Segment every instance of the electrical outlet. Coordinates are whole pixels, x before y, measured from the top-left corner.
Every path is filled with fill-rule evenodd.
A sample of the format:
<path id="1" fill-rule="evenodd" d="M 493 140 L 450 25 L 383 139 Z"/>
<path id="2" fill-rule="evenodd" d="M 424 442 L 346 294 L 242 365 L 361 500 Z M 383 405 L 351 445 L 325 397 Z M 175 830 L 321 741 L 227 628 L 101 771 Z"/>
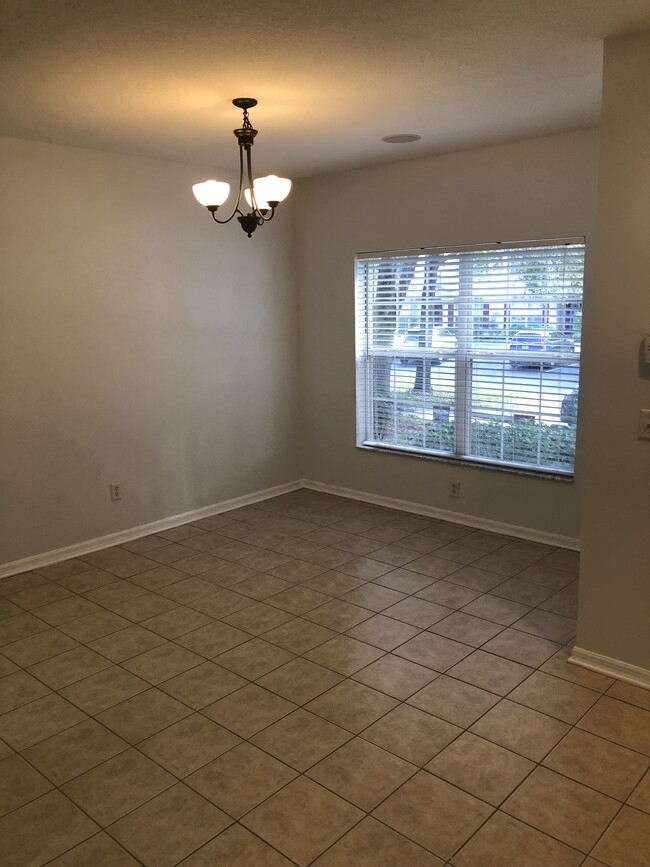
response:
<path id="1" fill-rule="evenodd" d="M 110 496 L 112 501 L 121 500 L 122 496 L 121 489 L 121 483 L 110 483 Z"/>
<path id="2" fill-rule="evenodd" d="M 460 498 L 460 481 L 454 481 L 450 483 L 449 495 L 453 498 Z"/>

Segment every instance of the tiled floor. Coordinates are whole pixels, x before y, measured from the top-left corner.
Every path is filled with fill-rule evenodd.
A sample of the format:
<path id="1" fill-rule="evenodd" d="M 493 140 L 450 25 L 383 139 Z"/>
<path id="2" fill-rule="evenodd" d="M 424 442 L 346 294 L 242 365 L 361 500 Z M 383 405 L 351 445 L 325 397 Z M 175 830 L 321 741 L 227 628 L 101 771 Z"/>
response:
<path id="1" fill-rule="evenodd" d="M 118 865 L 260 867 L 316 864 L 320 867 L 574 867 L 646 867 L 650 861 L 650 693 L 567 664 L 574 633 L 578 557 L 575 553 L 304 490 L 0 582 L 0 865 L 114 866 Z"/>

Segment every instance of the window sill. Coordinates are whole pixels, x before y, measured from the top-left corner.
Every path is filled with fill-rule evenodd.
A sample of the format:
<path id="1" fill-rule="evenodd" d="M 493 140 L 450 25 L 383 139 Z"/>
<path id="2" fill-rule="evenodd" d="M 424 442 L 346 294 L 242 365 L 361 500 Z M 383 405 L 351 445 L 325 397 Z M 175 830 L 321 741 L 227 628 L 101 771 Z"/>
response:
<path id="1" fill-rule="evenodd" d="M 573 484 L 575 480 L 574 473 L 562 472 L 558 473 L 536 469 L 529 469 L 523 466 L 504 465 L 486 462 L 476 459 L 461 458 L 436 454 L 415 452 L 410 450 L 371 444 L 357 444 L 356 448 L 360 450 L 441 463 L 503 473 L 556 482 Z"/>

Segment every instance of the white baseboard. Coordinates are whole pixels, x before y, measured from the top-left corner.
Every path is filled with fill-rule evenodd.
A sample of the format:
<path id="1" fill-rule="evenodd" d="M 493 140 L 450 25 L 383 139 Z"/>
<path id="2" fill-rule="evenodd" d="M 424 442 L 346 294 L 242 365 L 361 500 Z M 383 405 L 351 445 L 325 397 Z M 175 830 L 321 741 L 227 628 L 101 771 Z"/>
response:
<path id="1" fill-rule="evenodd" d="M 604 675 L 624 681 L 650 690 L 650 670 L 584 649 L 578 647 L 574 647 L 569 658 L 569 662 Z"/>
<path id="2" fill-rule="evenodd" d="M 145 524 L 71 545 L 0 565 L 0 578 L 40 568 L 64 560 L 90 553 L 129 541 L 186 523 L 259 502 L 286 493 L 303 488 L 302 481 L 295 481 L 231 499 Z"/>
<path id="3" fill-rule="evenodd" d="M 326 484 L 309 480 L 302 480 L 302 485 L 307 488 L 390 508 L 422 515 L 453 523 L 457 523 L 494 533 L 512 536 L 572 550 L 580 550 L 580 539 L 550 533 L 529 528 L 447 510 L 407 501 Z"/>

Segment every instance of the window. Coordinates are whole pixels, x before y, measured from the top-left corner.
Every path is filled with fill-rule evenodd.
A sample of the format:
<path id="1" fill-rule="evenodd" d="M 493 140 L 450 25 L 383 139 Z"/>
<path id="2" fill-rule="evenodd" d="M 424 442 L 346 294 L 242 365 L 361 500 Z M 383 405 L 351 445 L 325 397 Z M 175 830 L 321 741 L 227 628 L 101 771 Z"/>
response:
<path id="1" fill-rule="evenodd" d="M 356 262 L 357 322 L 357 445 L 572 476 L 574 466 L 582 310 L 584 239 L 568 239 L 559 241 L 538 241 L 449 249 L 437 248 L 358 255 Z"/>

